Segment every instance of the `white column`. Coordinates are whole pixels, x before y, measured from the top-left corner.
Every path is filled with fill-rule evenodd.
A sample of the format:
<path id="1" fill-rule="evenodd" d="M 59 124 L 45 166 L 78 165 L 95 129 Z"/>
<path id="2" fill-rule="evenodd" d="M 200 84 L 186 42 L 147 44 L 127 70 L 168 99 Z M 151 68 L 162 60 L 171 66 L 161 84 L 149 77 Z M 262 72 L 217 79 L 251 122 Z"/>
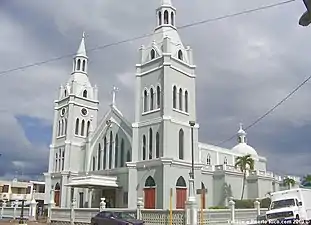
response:
<path id="1" fill-rule="evenodd" d="M 88 190 L 88 208 L 92 208 L 92 200 L 93 190 L 94 189 L 90 188 Z"/>
<path id="2" fill-rule="evenodd" d="M 198 223 L 198 212 L 197 208 L 195 192 L 194 185 L 194 179 L 190 178 L 189 181 L 189 192 L 188 199 L 186 203 L 186 225 L 197 225 Z"/>

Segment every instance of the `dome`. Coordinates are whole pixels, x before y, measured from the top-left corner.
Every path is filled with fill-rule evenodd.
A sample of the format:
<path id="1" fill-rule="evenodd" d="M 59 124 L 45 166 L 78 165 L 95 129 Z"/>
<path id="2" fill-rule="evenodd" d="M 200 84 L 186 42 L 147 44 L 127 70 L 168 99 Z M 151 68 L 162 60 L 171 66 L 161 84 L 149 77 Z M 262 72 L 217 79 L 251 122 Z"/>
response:
<path id="1" fill-rule="evenodd" d="M 248 154 L 252 156 L 258 157 L 258 155 L 255 149 L 247 144 L 246 141 L 246 133 L 243 129 L 242 124 L 240 124 L 240 128 L 237 134 L 239 143 L 231 149 L 233 152 L 239 154 L 244 155 L 248 155 Z"/>
<path id="2" fill-rule="evenodd" d="M 234 152 L 238 154 L 244 155 L 251 154 L 249 155 L 254 156 L 258 157 L 258 155 L 255 149 L 247 144 L 245 143 L 239 143 L 231 149 Z"/>

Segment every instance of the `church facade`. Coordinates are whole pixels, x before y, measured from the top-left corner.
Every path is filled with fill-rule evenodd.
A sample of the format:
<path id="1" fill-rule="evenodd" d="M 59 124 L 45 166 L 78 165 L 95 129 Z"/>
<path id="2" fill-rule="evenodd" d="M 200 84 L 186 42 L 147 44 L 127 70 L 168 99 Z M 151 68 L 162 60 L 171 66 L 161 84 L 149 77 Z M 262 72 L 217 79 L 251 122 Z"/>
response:
<path id="1" fill-rule="evenodd" d="M 86 51 L 84 34 L 73 63 L 73 70 L 66 85 L 60 87 L 58 99 L 54 103 L 54 121 L 48 171 L 45 175 L 46 187 L 46 204 L 52 198 L 58 207 L 70 207 L 70 203 L 75 197 L 78 207 L 99 207 L 100 198 L 104 197 L 108 207 L 135 208 L 138 197 L 142 197 L 146 208 L 169 208 L 170 189 L 173 189 L 173 208 L 184 208 L 188 193 L 188 183 L 192 160 L 191 149 L 194 148 L 194 168 L 195 188 L 198 202 L 203 201 L 204 207 L 225 205 L 229 195 L 239 200 L 242 191 L 243 173 L 235 167 L 236 157 L 250 154 L 255 162 L 255 170 L 247 173 L 244 198 L 264 198 L 269 192 L 279 190 L 282 178 L 266 170 L 267 159 L 259 155 L 246 141 L 246 134 L 241 126 L 237 134 L 238 144 L 230 150 L 216 146 L 202 143 L 198 141 L 199 127 L 196 116 L 196 76 L 192 48 L 183 45 L 175 25 L 176 10 L 170 0 L 162 0 L 161 6 L 156 10 L 157 24 L 151 42 L 146 46 L 142 46 L 139 51 L 139 61 L 136 67 L 135 108 L 135 118 L 131 124 L 116 107 L 115 95 L 117 88 L 113 88 L 113 100 L 108 112 L 99 121 L 98 108 L 98 88 L 91 84 L 88 73 L 88 59 Z M 202 188 L 205 194 L 201 197 Z M 293 178 L 299 182 L 299 178 Z"/>

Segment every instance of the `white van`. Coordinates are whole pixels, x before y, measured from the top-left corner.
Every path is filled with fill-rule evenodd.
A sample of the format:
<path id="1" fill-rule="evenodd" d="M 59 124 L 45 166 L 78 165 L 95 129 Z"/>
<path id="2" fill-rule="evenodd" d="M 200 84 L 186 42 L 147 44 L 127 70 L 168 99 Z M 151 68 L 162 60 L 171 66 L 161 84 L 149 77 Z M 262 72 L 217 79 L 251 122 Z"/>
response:
<path id="1" fill-rule="evenodd" d="M 294 220 L 302 222 L 311 222 L 311 189 L 296 188 L 298 189 L 293 189 L 275 192 L 271 194 L 271 204 L 268 212 L 267 210 L 266 215 L 268 222 L 283 221 L 288 221 L 286 220 L 294 221 Z"/>

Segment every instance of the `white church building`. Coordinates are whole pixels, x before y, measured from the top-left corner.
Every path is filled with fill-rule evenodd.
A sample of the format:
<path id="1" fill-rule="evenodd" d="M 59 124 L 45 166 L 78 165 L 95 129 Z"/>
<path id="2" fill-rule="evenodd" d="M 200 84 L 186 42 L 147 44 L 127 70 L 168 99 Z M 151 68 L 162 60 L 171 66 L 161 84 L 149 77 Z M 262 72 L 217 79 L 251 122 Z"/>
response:
<path id="1" fill-rule="evenodd" d="M 136 208 L 137 197 L 142 197 L 146 208 L 169 209 L 170 188 L 173 188 L 173 208 L 184 208 L 187 197 L 188 182 L 192 159 L 191 154 L 191 128 L 193 131 L 195 188 L 198 202 L 200 201 L 199 189 L 205 188 L 204 207 L 225 205 L 229 195 L 237 199 L 241 197 L 243 173 L 234 167 L 236 157 L 250 154 L 255 162 L 255 170 L 247 174 L 244 198 L 265 198 L 268 192 L 279 190 L 283 179 L 266 170 L 267 159 L 257 154 L 256 150 L 246 143 L 246 135 L 241 126 L 237 135 L 238 143 L 231 150 L 199 142 L 199 124 L 196 117 L 196 75 L 192 49 L 183 44 L 175 26 L 176 11 L 170 0 L 162 0 L 160 7 L 156 10 L 157 22 L 151 41 L 147 46 L 142 46 L 139 51 L 139 61 L 136 67 L 136 74 L 135 101 L 135 117 L 133 122 L 129 122 L 117 108 L 115 98 L 117 88 L 113 88 L 113 100 L 109 110 L 104 116 L 99 114 L 98 87 L 91 84 L 91 77 L 88 73 L 88 58 L 86 50 L 84 34 L 73 64 L 73 70 L 67 83 L 60 87 L 58 99 L 54 103 L 54 119 L 48 171 L 45 175 L 46 187 L 46 204 L 53 198 L 58 207 L 70 207 L 71 200 L 75 197 L 78 207 L 99 207 L 100 197 L 106 197 L 107 207 Z M 188 121 L 196 121 L 192 128 Z"/>

